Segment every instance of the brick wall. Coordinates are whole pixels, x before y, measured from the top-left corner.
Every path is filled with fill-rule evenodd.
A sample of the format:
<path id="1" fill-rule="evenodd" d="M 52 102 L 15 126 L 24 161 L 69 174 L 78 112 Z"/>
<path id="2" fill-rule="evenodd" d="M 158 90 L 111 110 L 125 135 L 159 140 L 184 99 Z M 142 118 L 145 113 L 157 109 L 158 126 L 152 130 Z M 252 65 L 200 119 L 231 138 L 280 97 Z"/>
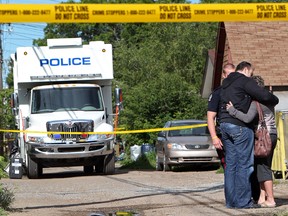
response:
<path id="1" fill-rule="evenodd" d="M 255 74 L 262 76 L 264 78 L 266 86 L 288 86 L 288 76 L 286 75 L 288 72 L 288 22 L 226 22 L 225 26 L 227 37 L 226 43 L 227 49 L 225 48 L 224 60 L 223 64 L 228 61 L 229 46 L 232 59 L 235 65 L 244 60 L 252 63 L 255 68 Z"/>

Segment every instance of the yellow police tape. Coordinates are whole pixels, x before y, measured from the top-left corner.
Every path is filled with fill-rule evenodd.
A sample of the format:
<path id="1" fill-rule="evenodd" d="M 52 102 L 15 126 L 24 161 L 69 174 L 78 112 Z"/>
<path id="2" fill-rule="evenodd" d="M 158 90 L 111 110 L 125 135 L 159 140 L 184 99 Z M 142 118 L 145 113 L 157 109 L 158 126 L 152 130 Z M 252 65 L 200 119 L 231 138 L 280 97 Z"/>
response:
<path id="1" fill-rule="evenodd" d="M 77 3 L 75 4 L 1 4 L 0 9 L 0 23 L 23 22 L 65 23 L 132 23 L 161 22 L 208 22 L 231 21 L 287 21 L 287 13 L 288 3 L 263 3 L 223 4 L 81 4 Z"/>
<path id="2" fill-rule="evenodd" d="M 0 132 L 15 133 L 20 133 L 39 134 L 122 134 L 141 133 L 148 133 L 162 131 L 176 130 L 180 130 L 184 129 L 202 127 L 207 126 L 207 124 L 194 124 L 196 125 L 181 126 L 165 128 L 143 129 L 141 130 L 119 131 L 107 132 L 67 132 L 49 131 L 50 132 L 38 131 L 20 130 L 10 130 L 0 129 Z"/>

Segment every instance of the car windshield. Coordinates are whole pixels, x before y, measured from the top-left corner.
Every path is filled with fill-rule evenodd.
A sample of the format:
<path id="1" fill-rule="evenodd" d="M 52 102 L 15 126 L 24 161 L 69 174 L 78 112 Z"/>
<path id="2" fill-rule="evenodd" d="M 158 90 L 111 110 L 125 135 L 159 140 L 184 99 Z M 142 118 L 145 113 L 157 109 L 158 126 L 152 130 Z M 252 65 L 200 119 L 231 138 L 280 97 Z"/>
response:
<path id="1" fill-rule="evenodd" d="M 104 110 L 100 88 L 96 87 L 72 87 L 70 88 L 60 88 L 42 89 L 34 90 L 32 96 L 32 108 L 31 113 L 33 114 L 38 113 L 42 113 L 62 111 L 99 111 Z"/>
<path id="2" fill-rule="evenodd" d="M 202 127 L 188 128 L 180 130 L 173 130 L 169 131 L 168 135 L 169 137 L 180 136 L 205 136 L 209 135 L 208 127 L 206 126 L 200 126 Z M 189 122 L 178 122 L 180 123 L 175 122 L 177 123 L 172 123 L 170 127 L 187 126 L 201 124 L 203 123 Z"/>

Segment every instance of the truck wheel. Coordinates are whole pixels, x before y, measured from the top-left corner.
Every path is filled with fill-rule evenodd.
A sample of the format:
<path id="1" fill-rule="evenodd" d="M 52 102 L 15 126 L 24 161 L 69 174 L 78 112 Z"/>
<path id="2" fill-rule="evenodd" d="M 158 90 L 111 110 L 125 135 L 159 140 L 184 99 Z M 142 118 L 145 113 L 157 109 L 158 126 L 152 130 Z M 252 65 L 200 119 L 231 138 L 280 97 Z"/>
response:
<path id="1" fill-rule="evenodd" d="M 93 172 L 93 166 L 84 166 L 83 169 L 85 174 L 92 174 Z"/>
<path id="2" fill-rule="evenodd" d="M 104 168 L 103 170 L 104 174 L 108 175 L 116 173 L 115 172 L 115 156 L 114 152 L 111 154 L 106 156 L 104 160 Z"/>
<path id="3" fill-rule="evenodd" d="M 42 175 L 43 171 L 43 169 L 41 165 L 32 160 L 30 156 L 28 154 L 28 171 L 27 169 L 28 173 L 27 174 L 28 178 L 32 179 L 36 179 L 40 177 Z"/>
<path id="4" fill-rule="evenodd" d="M 95 172 L 98 173 L 103 173 L 104 161 L 104 157 L 103 159 L 102 157 L 98 159 L 96 164 L 95 165 Z"/>

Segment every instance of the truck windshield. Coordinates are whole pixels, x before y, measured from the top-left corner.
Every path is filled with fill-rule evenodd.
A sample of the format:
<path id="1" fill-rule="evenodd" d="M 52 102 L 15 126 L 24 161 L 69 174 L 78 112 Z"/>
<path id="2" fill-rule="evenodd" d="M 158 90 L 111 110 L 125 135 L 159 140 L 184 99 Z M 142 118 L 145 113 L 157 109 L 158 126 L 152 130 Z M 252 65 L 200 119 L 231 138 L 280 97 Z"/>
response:
<path id="1" fill-rule="evenodd" d="M 34 90 L 32 96 L 32 107 L 31 114 L 39 113 L 63 111 L 103 111 L 104 109 L 100 88 L 94 87 L 73 87 L 69 88 L 58 88 L 44 89 Z"/>

